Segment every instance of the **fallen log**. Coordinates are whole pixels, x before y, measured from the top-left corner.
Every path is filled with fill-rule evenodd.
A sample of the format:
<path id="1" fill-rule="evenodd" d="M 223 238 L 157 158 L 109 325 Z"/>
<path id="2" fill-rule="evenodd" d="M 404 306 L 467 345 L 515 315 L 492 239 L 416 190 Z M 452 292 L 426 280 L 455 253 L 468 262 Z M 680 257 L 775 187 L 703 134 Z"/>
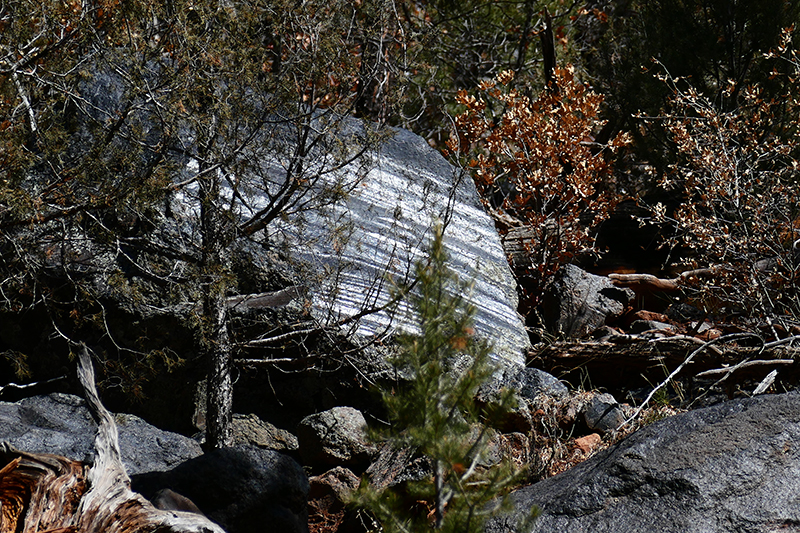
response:
<path id="1" fill-rule="evenodd" d="M 593 385 L 613 388 L 622 387 L 647 387 L 663 378 L 665 374 L 684 362 L 687 356 L 704 343 L 698 339 L 682 336 L 651 338 L 638 338 L 632 335 L 620 335 L 607 341 L 557 342 L 530 352 L 528 358 L 529 364 L 562 379 L 579 384 L 584 377 L 588 377 Z M 787 369 L 799 370 L 797 362 L 800 358 L 800 349 L 777 342 L 755 347 L 745 346 L 709 346 L 693 358 L 690 365 L 682 371 L 681 377 L 702 375 L 703 372 L 727 366 L 732 367 L 752 357 L 764 361 L 782 360 L 780 363 L 771 363 Z M 737 374 L 746 375 L 748 371 L 758 374 L 761 368 L 768 368 L 766 363 L 759 365 L 746 365 L 736 369 Z M 789 365 L 787 360 L 792 360 L 795 364 Z"/>
<path id="2" fill-rule="evenodd" d="M 199 513 L 160 510 L 142 496 L 131 490 L 129 478 L 121 461 L 117 429 L 114 419 L 101 403 L 95 386 L 94 373 L 88 351 L 85 347 L 79 355 L 78 376 L 84 391 L 88 407 L 98 426 L 95 442 L 96 454 L 91 464 L 51 454 L 32 454 L 13 449 L 3 442 L 0 449 L 0 533 L 36 532 L 59 533 L 121 533 L 144 532 L 177 533 L 225 533 L 222 528 Z"/>

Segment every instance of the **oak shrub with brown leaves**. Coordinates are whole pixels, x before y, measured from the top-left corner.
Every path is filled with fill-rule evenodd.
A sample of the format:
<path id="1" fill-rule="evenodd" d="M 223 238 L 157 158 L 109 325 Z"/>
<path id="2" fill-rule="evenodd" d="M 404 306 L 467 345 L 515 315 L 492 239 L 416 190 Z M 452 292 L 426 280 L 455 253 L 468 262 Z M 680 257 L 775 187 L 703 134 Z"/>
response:
<path id="1" fill-rule="evenodd" d="M 458 93 L 458 102 L 466 109 L 455 118 L 456 133 L 447 144 L 451 152 L 461 155 L 468 166 L 472 167 L 474 179 L 485 206 L 495 218 L 501 231 L 507 231 L 510 226 L 526 226 L 531 238 L 526 244 L 531 262 L 524 275 L 528 294 L 522 296 L 530 308 L 535 308 L 560 266 L 573 260 L 578 254 L 593 251 L 593 238 L 590 232 L 593 222 L 607 216 L 615 201 L 615 185 L 611 156 L 630 142 L 628 136 L 622 133 L 604 145 L 594 139 L 605 123 L 600 114 L 603 97 L 575 78 L 574 68 L 555 68 L 553 82 L 535 98 L 510 87 L 514 72 L 504 71 L 493 80 L 482 82 L 476 96 L 464 91 Z"/>
<path id="2" fill-rule="evenodd" d="M 794 243 L 800 244 L 800 206 L 797 193 L 800 179 L 799 141 L 800 109 L 800 60 L 791 46 L 791 31 L 786 30 L 777 50 L 764 55 L 760 60 L 774 62 L 773 77 L 784 78 L 785 93 L 771 98 L 756 84 L 740 88 L 731 80 L 725 95 L 739 94 L 736 105 L 728 110 L 703 96 L 684 80 L 674 79 L 667 74 L 661 77 L 672 89 L 671 108 L 662 119 L 680 158 L 661 179 L 661 186 L 681 196 L 681 205 L 671 214 L 662 204 L 653 207 L 655 219 L 673 224 L 676 233 L 664 245 L 688 249 L 689 267 L 710 269 L 708 277 L 696 280 L 687 288 L 697 306 L 712 315 L 743 315 L 796 322 L 799 314 L 800 254 Z"/>

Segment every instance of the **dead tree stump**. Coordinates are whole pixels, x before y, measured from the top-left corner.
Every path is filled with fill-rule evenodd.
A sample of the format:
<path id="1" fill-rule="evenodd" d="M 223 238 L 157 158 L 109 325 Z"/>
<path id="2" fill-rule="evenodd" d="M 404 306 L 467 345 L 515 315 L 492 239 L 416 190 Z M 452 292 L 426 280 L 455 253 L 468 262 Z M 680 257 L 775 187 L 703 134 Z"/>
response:
<path id="1" fill-rule="evenodd" d="M 95 386 L 94 373 L 88 350 L 84 347 L 79 357 L 78 376 L 84 391 L 89 409 L 98 426 L 95 442 L 95 460 L 90 464 L 51 454 L 32 454 L 13 449 L 4 443 L 0 444 L 0 533 L 122 533 L 145 532 L 174 533 L 224 533 L 223 529 L 200 514 L 181 511 L 168 511 L 157 509 L 145 498 L 130 489 L 130 480 L 120 459 L 117 428 L 113 418 L 101 403 Z"/>

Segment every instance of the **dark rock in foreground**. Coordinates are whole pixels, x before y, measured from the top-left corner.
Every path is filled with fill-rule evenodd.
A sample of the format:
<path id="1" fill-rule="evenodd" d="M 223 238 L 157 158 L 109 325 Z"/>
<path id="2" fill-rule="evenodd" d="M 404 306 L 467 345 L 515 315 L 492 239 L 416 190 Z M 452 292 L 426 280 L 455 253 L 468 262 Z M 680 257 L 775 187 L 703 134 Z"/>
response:
<path id="1" fill-rule="evenodd" d="M 530 532 L 653 533 L 800 531 L 800 392 L 727 402 L 666 419 L 645 428 L 565 473 L 514 492 L 512 496 L 517 513 L 521 515 L 537 505 L 543 510 Z M 516 532 L 514 515 L 497 518 L 487 526 L 486 533 Z"/>
<path id="2" fill-rule="evenodd" d="M 278 452 L 245 445 L 238 445 L 233 447 L 215 450 L 185 462 L 168 472 L 159 472 L 133 477 L 132 488 L 149 498 L 160 487 L 167 487 L 189 498 L 212 520 L 220 524 L 229 532 L 243 532 L 270 531 L 292 533 L 308 532 L 307 502 L 309 489 L 308 479 L 298 463 L 286 455 Z"/>

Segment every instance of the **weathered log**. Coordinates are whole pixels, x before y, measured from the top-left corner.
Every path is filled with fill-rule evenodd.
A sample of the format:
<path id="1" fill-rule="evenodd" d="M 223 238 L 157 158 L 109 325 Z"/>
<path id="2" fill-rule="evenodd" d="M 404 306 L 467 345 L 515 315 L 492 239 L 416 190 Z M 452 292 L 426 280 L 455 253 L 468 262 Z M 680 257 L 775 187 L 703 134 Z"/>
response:
<path id="1" fill-rule="evenodd" d="M 143 497 L 130 489 L 130 480 L 121 462 L 116 425 L 111 415 L 101 403 L 95 387 L 93 370 L 88 352 L 84 346 L 78 362 L 78 376 L 84 391 L 89 409 L 98 426 L 95 442 L 96 455 L 91 464 L 50 454 L 32 454 L 12 449 L 5 444 L 0 447 L 0 511 L 0 533 L 34 532 L 115 533 L 147 532 L 180 533 L 225 533 L 221 527 L 199 514 L 188 512 L 159 510 Z"/>

